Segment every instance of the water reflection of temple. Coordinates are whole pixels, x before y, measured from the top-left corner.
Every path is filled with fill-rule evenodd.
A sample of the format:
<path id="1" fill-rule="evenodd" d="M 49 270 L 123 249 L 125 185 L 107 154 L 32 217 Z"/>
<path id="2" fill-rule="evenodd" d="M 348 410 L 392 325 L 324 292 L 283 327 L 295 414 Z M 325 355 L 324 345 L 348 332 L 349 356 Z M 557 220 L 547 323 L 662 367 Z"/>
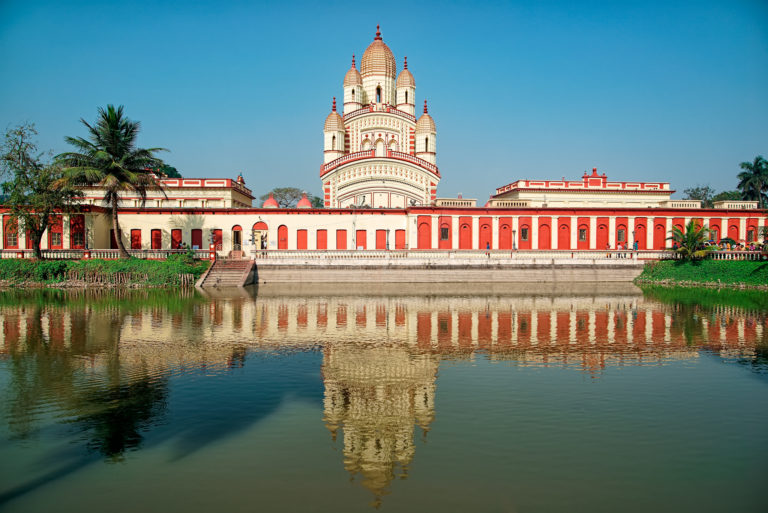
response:
<path id="1" fill-rule="evenodd" d="M 721 351 L 749 351 L 768 337 L 766 314 L 728 307 L 687 312 L 635 295 L 583 296 L 524 297 L 512 296 L 430 297 L 408 296 L 243 297 L 193 302 L 175 310 L 157 306 L 141 308 L 98 310 L 91 307 L 73 308 L 60 305 L 0 309 L 0 355 L 24 349 L 24 340 L 40 337 L 51 347 L 88 353 L 97 361 L 105 349 L 119 341 L 119 358 L 126 364 L 177 366 L 199 365 L 227 367 L 243 364 L 245 347 L 302 348 L 350 342 L 402 347 L 458 359 L 479 350 L 488 353 L 492 359 L 513 360 L 519 364 L 576 364 L 591 372 L 614 361 L 644 363 L 669 358 L 696 358 L 698 347 L 704 346 Z"/>
<path id="2" fill-rule="evenodd" d="M 39 368 L 39 380 L 59 379 L 67 385 L 55 387 L 61 403 L 93 405 L 94 399 L 80 394 L 94 385 L 75 376 L 92 375 L 94 384 L 117 383 L 107 390 L 130 390 L 132 384 L 147 397 L 137 416 L 136 431 L 148 424 L 166 395 L 168 374 L 196 369 L 225 373 L 248 365 L 249 350 L 323 349 L 324 421 L 335 440 L 342 436 L 345 469 L 375 495 L 374 504 L 380 503 L 397 477 L 406 477 L 414 456 L 418 431 L 427 432 L 433 420 L 437 370 L 440 360 L 470 358 L 481 352 L 491 360 L 521 366 L 572 366 L 596 376 L 613 365 L 660 364 L 672 359 L 698 359 L 702 346 L 727 357 L 752 358 L 756 347 L 768 343 L 768 318 L 764 312 L 724 306 L 709 308 L 664 304 L 636 294 L 534 295 L 488 295 L 260 295 L 211 299 L 185 298 L 172 305 L 161 302 L 114 304 L 56 302 L 7 303 L 0 307 L 0 360 L 28 353 L 62 356 L 48 368 Z M 125 424 L 121 415 L 113 415 L 108 426 Z M 31 413 L 38 407 L 30 402 L 27 407 Z"/>
<path id="3" fill-rule="evenodd" d="M 335 441 L 339 429 L 343 429 L 344 467 L 353 477 L 360 476 L 361 483 L 375 495 L 374 504 L 378 505 L 384 495 L 388 493 L 391 481 L 397 477 L 406 478 L 408 466 L 414 455 L 414 427 L 420 428 L 425 437 L 434 416 L 434 399 L 438 357 L 428 353 L 416 353 L 401 345 L 374 346 L 352 343 L 330 343 L 324 350 L 323 375 L 325 387 L 324 408 L 324 420 Z"/>

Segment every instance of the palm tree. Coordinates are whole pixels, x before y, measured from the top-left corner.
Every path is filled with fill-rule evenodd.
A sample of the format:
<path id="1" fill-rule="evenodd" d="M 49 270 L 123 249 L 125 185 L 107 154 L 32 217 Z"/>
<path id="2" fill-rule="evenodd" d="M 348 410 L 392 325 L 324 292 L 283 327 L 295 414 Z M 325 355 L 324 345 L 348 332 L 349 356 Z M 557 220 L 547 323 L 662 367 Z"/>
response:
<path id="1" fill-rule="evenodd" d="M 768 162 L 761 156 L 757 156 L 753 162 L 743 162 L 739 165 L 744 171 L 739 173 L 738 177 L 740 181 L 737 187 L 742 192 L 742 199 L 750 201 L 758 201 L 760 209 L 768 207 L 768 173 Z"/>
<path id="2" fill-rule="evenodd" d="M 672 240 L 677 247 L 676 252 L 684 259 L 690 260 L 703 258 L 712 250 L 704 244 L 709 240 L 710 235 L 710 231 L 707 226 L 701 226 L 692 219 L 687 224 L 684 230 L 677 227 L 673 227 L 667 240 Z"/>
<path id="3" fill-rule="evenodd" d="M 65 166 L 65 179 L 78 186 L 95 186 L 104 190 L 103 204 L 110 209 L 115 237 L 121 257 L 130 257 L 122 241 L 118 219 L 118 208 L 121 196 L 125 192 L 137 193 L 144 207 L 147 191 L 161 189 L 160 184 L 149 169 L 163 165 L 163 161 L 153 155 L 157 152 L 166 150 L 162 148 L 141 149 L 136 147 L 136 140 L 141 123 L 132 121 L 123 115 L 123 106 L 108 105 L 106 109 L 99 108 L 97 121 L 93 126 L 81 118 L 81 122 L 87 127 L 89 134 L 88 139 L 80 137 L 65 137 L 66 142 L 75 147 L 78 151 L 60 154 L 56 158 Z"/>

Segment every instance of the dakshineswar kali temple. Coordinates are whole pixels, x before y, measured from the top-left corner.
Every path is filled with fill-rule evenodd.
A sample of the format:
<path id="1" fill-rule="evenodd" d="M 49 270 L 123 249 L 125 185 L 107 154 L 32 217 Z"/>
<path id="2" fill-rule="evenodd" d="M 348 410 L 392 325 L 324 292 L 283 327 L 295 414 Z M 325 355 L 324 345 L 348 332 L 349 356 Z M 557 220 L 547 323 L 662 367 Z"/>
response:
<path id="1" fill-rule="evenodd" d="M 669 182 L 616 182 L 594 169 L 580 178 L 548 180 L 518 180 L 498 188 L 481 207 L 474 199 L 437 197 L 437 187 L 441 177 L 436 161 L 436 126 L 425 101 L 417 101 L 415 79 L 405 57 L 399 74 L 395 57 L 377 29 L 373 40 L 362 55 L 359 71 L 354 57 L 343 79 L 343 113 L 339 113 L 335 97 L 323 127 L 323 162 L 319 169 L 325 209 L 313 208 L 306 195 L 295 208 L 280 208 L 273 197 L 254 208 L 254 197 L 241 175 L 236 179 L 210 178 L 162 179 L 163 190 L 150 192 L 145 202 L 129 191 L 123 196 L 120 209 L 121 234 L 114 233 L 98 187 L 85 188 L 80 213 L 59 216 L 43 238 L 43 249 L 75 250 L 116 248 L 116 237 L 121 237 L 126 247 L 135 250 L 177 249 L 185 245 L 205 249 L 212 243 L 221 256 L 250 255 L 251 250 L 389 250 L 404 249 L 483 250 L 602 250 L 636 244 L 639 250 L 664 250 L 671 227 L 682 227 L 692 219 L 712 229 L 715 240 L 724 237 L 746 242 L 756 240 L 761 227 L 766 226 L 766 210 L 758 210 L 756 202 L 724 201 L 704 210 L 698 200 L 673 200 Z M 31 247 L 27 237 L 6 212 L 1 211 L 3 235 L 0 242 L 4 251 Z"/>

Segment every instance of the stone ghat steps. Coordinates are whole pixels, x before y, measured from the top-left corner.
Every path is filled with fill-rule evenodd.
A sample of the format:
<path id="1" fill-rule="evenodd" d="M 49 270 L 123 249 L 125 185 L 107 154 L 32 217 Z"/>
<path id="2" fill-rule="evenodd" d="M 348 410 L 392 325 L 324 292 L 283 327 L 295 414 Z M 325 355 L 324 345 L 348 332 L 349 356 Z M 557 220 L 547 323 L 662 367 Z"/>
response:
<path id="1" fill-rule="evenodd" d="M 202 281 L 197 285 L 203 288 L 220 287 L 239 287 L 244 285 L 248 272 L 253 267 L 253 262 L 248 260 L 235 260 L 219 259 L 214 262 L 212 267 Z"/>
<path id="2" fill-rule="evenodd" d="M 529 283 L 624 283 L 631 285 L 633 279 L 642 272 L 642 266 L 616 266 L 612 267 L 586 266 L 526 266 L 499 268 L 456 267 L 451 269 L 427 268 L 349 268 L 286 266 L 263 266 L 257 263 L 257 279 L 259 284 L 270 283 L 352 283 L 359 285 L 366 283 L 493 283 L 499 284 L 506 283 L 514 284 Z"/>

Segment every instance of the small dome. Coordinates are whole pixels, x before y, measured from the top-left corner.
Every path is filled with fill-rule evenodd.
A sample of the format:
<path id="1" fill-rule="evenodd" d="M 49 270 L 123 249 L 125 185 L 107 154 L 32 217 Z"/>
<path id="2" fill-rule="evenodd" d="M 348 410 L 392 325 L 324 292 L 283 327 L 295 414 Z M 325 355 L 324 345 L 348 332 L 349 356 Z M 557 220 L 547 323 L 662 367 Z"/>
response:
<path id="1" fill-rule="evenodd" d="M 336 100 L 334 96 L 333 101 L 332 111 L 327 117 L 324 124 L 324 132 L 335 131 L 345 131 L 343 119 L 336 110 Z"/>
<path id="2" fill-rule="evenodd" d="M 434 121 L 432 117 L 428 114 L 427 107 L 427 102 L 425 99 L 424 108 L 424 112 L 422 116 L 417 120 L 416 127 L 416 133 L 436 133 L 436 126 Z"/>
<path id="3" fill-rule="evenodd" d="M 272 192 L 270 192 L 268 197 L 264 202 L 262 206 L 262 208 L 279 208 L 279 204 L 277 202 L 274 198 Z"/>
<path id="4" fill-rule="evenodd" d="M 397 78 L 396 84 L 396 88 L 407 87 L 415 87 L 415 81 L 413 76 L 408 69 L 407 62 L 407 57 L 405 57 L 403 70 L 400 73 Z"/>
<path id="5" fill-rule="evenodd" d="M 347 72 L 344 79 L 343 86 L 344 87 L 362 85 L 362 79 L 359 71 L 356 69 L 355 58 L 353 53 L 352 60 L 352 66 Z"/>
<path id="6" fill-rule="evenodd" d="M 302 194 L 302 198 L 298 201 L 297 206 L 297 208 L 312 208 L 312 205 L 310 201 L 307 196 L 307 192 L 303 192 Z"/>
<path id="7" fill-rule="evenodd" d="M 373 42 L 368 46 L 363 55 L 361 63 L 361 73 L 363 77 L 375 75 L 384 75 L 393 79 L 395 78 L 396 70 L 396 64 L 394 56 L 390 49 L 382 40 L 378 24 L 377 26 L 377 32 Z"/>

